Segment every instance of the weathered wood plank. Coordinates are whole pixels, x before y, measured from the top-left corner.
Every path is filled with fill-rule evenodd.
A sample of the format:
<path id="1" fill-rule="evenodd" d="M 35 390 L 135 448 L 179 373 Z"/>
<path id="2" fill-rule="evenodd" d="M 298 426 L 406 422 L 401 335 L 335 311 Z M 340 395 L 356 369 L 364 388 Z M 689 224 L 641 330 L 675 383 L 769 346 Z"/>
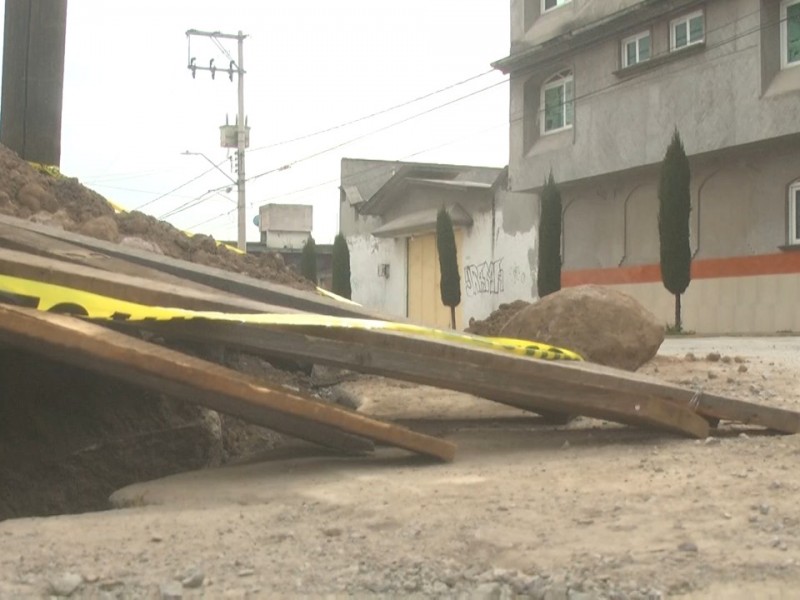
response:
<path id="1" fill-rule="evenodd" d="M 158 281 L 184 286 L 211 292 L 213 288 L 162 272 L 156 269 L 139 265 L 73 244 L 38 233 L 0 223 L 0 247 L 6 249 L 100 269 L 109 272 L 121 273 Z"/>
<path id="2" fill-rule="evenodd" d="M 387 444 L 446 461 L 454 459 L 455 446 L 450 442 L 421 434 L 331 405 L 320 403 L 281 389 L 268 387 L 264 382 L 218 365 L 140 340 L 76 318 L 32 310 L 0 305 L 0 339 L 54 359 L 92 370 L 111 374 L 136 384 L 171 393 L 187 401 L 202 404 L 216 410 L 244 418 L 297 437 L 339 449 L 363 451 L 367 449 L 360 437 Z"/>
<path id="3" fill-rule="evenodd" d="M 431 355 L 421 357 L 384 344 L 368 345 L 297 333 L 237 323 L 189 320 L 185 322 L 148 323 L 137 325 L 156 331 L 161 335 L 223 343 L 249 351 L 317 362 L 478 395 L 495 401 L 536 412 L 559 412 L 600 418 L 633 425 L 654 427 L 696 437 L 705 437 L 708 433 L 708 423 L 688 408 L 666 402 L 652 394 L 628 394 L 595 388 L 588 385 L 576 386 L 566 380 L 561 382 L 541 381 L 527 374 L 489 369 L 478 363 L 469 363 Z M 533 360 L 511 355 L 499 355 L 495 364 L 528 363 Z"/>
<path id="4" fill-rule="evenodd" d="M 371 345 L 380 344 L 423 357 L 437 356 L 479 365 L 493 372 L 524 373 L 545 384 L 560 385 L 567 383 L 580 386 L 586 385 L 620 394 L 641 395 L 651 395 L 684 407 L 688 407 L 704 417 L 761 426 L 783 433 L 800 433 L 800 413 L 756 404 L 741 400 L 712 394 L 700 393 L 641 374 L 624 371 L 586 362 L 529 360 L 517 361 L 506 361 L 504 353 L 457 344 L 423 339 L 400 333 L 350 329 L 294 328 L 291 331 L 301 331 L 317 336 Z"/>
<path id="5" fill-rule="evenodd" d="M 0 215 L 0 223 L 48 236 L 52 238 L 78 245 L 88 249 L 167 273 L 245 298 L 279 306 L 289 307 L 293 310 L 338 316 L 345 316 L 376 319 L 388 319 L 386 315 L 356 305 L 336 301 L 312 292 L 307 292 L 267 281 L 259 280 L 213 267 L 204 266 L 145 251 L 123 246 L 4 215 Z"/>
<path id="6" fill-rule="evenodd" d="M 178 307 L 187 309 L 247 313 L 295 313 L 300 311 L 237 297 L 217 290 L 205 291 L 178 285 L 71 263 L 0 248 L 0 273 L 4 274 L 78 289 L 131 302 L 152 306 Z"/>

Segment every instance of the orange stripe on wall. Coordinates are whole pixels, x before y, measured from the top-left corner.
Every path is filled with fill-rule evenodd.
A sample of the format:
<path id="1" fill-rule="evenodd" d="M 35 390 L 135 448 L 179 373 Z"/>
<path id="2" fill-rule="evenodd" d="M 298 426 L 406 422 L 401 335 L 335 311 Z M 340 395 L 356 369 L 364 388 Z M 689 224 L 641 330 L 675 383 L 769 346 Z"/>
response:
<path id="1" fill-rule="evenodd" d="M 775 254 L 698 260 L 692 262 L 691 273 L 692 279 L 702 279 L 800 273 L 800 252 L 787 252 Z M 562 287 L 568 287 L 585 284 L 596 284 L 605 285 L 661 282 L 660 265 L 656 264 L 641 265 L 602 269 L 591 269 L 566 271 L 562 273 Z"/>

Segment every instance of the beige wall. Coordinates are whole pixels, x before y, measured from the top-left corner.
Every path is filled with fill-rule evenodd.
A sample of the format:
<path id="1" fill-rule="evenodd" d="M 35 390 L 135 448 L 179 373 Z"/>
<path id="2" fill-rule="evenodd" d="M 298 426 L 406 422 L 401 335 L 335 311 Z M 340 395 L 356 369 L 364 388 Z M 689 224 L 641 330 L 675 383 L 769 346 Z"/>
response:
<path id="1" fill-rule="evenodd" d="M 771 334 L 782 332 L 800 332 L 800 274 L 788 274 L 693 280 L 682 298 L 682 316 L 685 330 L 703 334 Z M 666 325 L 674 323 L 674 297 L 658 282 L 651 283 L 615 285 L 614 289 L 630 294 L 657 316 L 658 320 Z"/>
<path id="2" fill-rule="evenodd" d="M 759 255 L 776 253 L 788 242 L 788 185 L 800 178 L 800 138 L 782 143 L 773 142 L 746 150 L 690 159 L 692 174 L 692 211 L 690 217 L 690 244 L 696 259 Z M 610 175 L 584 183 L 561 186 L 564 211 L 564 270 L 603 268 L 658 263 L 659 245 L 657 224 L 658 202 L 657 193 L 658 167 L 647 170 Z"/>

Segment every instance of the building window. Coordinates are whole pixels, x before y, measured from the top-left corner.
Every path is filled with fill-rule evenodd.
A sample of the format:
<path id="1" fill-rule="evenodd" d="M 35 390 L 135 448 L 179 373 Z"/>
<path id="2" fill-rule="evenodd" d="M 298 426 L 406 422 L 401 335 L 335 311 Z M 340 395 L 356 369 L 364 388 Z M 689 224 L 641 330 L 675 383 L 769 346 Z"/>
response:
<path id="1" fill-rule="evenodd" d="M 572 127 L 574 111 L 574 89 L 572 71 L 566 70 L 554 75 L 543 84 L 541 104 L 543 108 L 542 133 L 549 133 Z"/>
<path id="2" fill-rule="evenodd" d="M 649 60 L 651 56 L 651 39 L 650 30 L 627 38 L 622 41 L 622 68 L 629 67 L 642 62 Z"/>
<path id="3" fill-rule="evenodd" d="M 784 0 L 781 4 L 781 57 L 782 67 L 795 66 L 800 65 L 800 0 Z"/>
<path id="4" fill-rule="evenodd" d="M 571 0 L 541 0 L 541 12 L 544 13 L 571 2 Z"/>
<path id="5" fill-rule="evenodd" d="M 704 42 L 705 25 L 704 20 L 704 12 L 701 10 L 683 16 L 672 21 L 670 26 L 671 36 L 671 50 L 678 50 L 691 45 Z"/>
<path id="6" fill-rule="evenodd" d="M 800 244 L 800 180 L 791 185 L 789 189 L 789 244 Z"/>

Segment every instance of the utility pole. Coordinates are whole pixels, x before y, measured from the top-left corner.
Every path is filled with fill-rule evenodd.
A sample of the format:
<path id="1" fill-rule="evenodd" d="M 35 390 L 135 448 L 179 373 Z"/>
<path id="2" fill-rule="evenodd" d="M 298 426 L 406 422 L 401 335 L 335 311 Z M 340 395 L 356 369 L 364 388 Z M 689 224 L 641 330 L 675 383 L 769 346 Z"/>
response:
<path id="1" fill-rule="evenodd" d="M 245 150 L 249 143 L 249 129 L 246 125 L 244 109 L 244 83 L 243 46 L 244 40 L 247 36 L 240 31 L 236 34 L 226 34 L 219 32 L 208 32 L 191 29 L 186 32 L 189 43 L 189 54 L 187 68 L 191 70 L 193 78 L 198 70 L 210 72 L 213 80 L 218 71 L 226 72 L 232 82 L 234 72 L 238 77 L 238 110 L 235 129 L 236 140 L 237 174 L 237 199 L 238 247 L 241 251 L 246 252 L 246 197 Z M 213 58 L 209 61 L 208 66 L 201 66 L 196 63 L 196 58 L 191 55 L 191 36 L 198 36 L 210 38 L 223 51 L 230 61 L 227 69 L 217 67 Z M 218 39 L 237 39 L 238 53 L 237 60 L 233 60 L 225 49 L 219 44 Z M 227 134 L 230 127 L 226 125 L 221 128 L 221 139 L 223 147 L 232 147 L 227 141 Z"/>
<path id="2" fill-rule="evenodd" d="M 5 5 L 1 104 L 0 113 L 0 142 L 14 151 L 25 160 L 56 166 L 60 165 L 63 84 L 67 11 L 67 0 L 6 0 Z"/>

